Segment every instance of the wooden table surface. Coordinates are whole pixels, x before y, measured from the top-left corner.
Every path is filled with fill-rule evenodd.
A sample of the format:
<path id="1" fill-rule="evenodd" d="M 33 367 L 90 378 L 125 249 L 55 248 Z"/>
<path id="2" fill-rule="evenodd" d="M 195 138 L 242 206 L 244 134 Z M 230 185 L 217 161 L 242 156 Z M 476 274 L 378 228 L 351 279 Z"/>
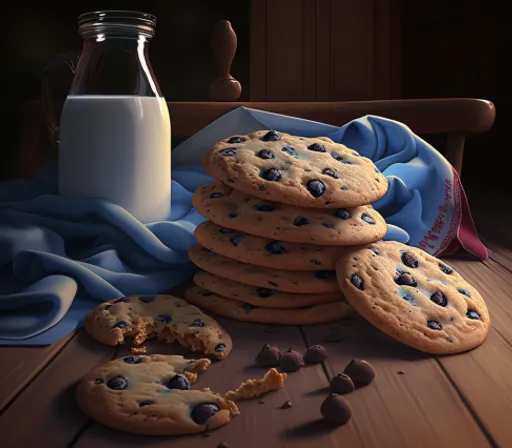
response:
<path id="1" fill-rule="evenodd" d="M 333 325 L 298 327 L 285 327 L 256 325 L 219 319 L 232 336 L 235 344 L 232 354 L 225 361 L 213 364 L 196 385 L 224 393 L 248 378 L 261 376 L 264 372 L 253 367 L 253 359 L 264 343 L 274 344 L 285 350 L 291 347 L 300 351 L 317 342 L 326 346 L 330 354 L 326 364 L 308 367 L 290 375 L 283 388 L 258 399 L 239 403 L 241 412 L 230 424 L 206 436 L 202 435 L 172 438 L 135 436 L 110 430 L 88 419 L 77 407 L 74 400 L 74 387 L 83 374 L 99 365 L 128 352 L 128 347 L 111 348 L 92 341 L 81 330 L 48 347 L 0 348 L 0 448 L 80 448 L 133 447 L 214 448 L 223 441 L 231 448 L 272 448 L 276 447 L 313 448 L 397 448 L 512 447 L 512 261 L 511 212 L 503 206 L 512 202 L 510 198 L 496 193 L 483 195 L 478 189 L 469 189 L 468 194 L 474 217 L 483 240 L 495 252 L 488 262 L 453 260 L 448 261 L 479 290 L 487 301 L 492 317 L 492 326 L 487 340 L 481 347 L 462 355 L 439 357 L 427 356 L 399 344 L 357 318 L 334 325 L 341 328 L 343 342 L 324 343 L 325 335 Z M 374 383 L 347 396 L 353 411 L 353 418 L 347 425 L 334 429 L 326 426 L 320 417 L 319 406 L 327 394 L 328 379 L 355 357 L 365 359 L 374 365 L 378 374 Z M 151 342 L 147 350 L 163 353 L 180 353 L 175 346 Z M 279 409 L 280 405 L 288 399 L 294 405 L 289 409 Z"/>

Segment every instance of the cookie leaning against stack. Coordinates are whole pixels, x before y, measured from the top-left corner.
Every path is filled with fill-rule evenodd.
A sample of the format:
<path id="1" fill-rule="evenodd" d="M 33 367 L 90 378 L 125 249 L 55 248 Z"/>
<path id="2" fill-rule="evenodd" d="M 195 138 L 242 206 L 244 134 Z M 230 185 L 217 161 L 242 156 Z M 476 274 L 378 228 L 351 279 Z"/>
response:
<path id="1" fill-rule="evenodd" d="M 336 263 L 346 246 L 366 244 L 380 240 L 386 233 L 386 221 L 368 204 L 383 196 L 387 190 L 387 180 L 369 159 L 362 157 L 355 151 L 324 137 L 304 138 L 273 131 L 259 131 L 248 135 L 232 136 L 214 146 L 203 159 L 205 170 L 217 180 L 198 188 L 193 195 L 193 204 L 197 211 L 208 220 L 197 227 L 195 235 L 199 245 L 189 251 L 190 259 L 202 270 L 193 278 L 196 285 L 187 292 L 186 299 L 198 307 L 237 320 L 288 325 L 325 323 L 341 319 L 352 311 L 344 300 L 335 276 Z"/>

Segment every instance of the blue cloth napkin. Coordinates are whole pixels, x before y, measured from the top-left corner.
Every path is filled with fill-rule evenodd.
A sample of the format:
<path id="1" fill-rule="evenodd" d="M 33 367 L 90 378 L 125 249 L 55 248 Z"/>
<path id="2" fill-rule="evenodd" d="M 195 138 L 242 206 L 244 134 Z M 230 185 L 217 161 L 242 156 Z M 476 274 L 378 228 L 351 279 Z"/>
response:
<path id="1" fill-rule="evenodd" d="M 377 166 L 388 178 L 390 187 L 386 196 L 374 204 L 388 222 L 387 239 L 418 245 L 435 223 L 440 203 L 448 205 L 446 215 L 454 215 L 455 201 L 446 201 L 446 179 L 454 180 L 451 167 L 436 151 L 401 124 L 378 117 L 363 117 L 340 128 L 244 108 L 239 108 L 221 118 L 193 136 L 173 151 L 172 212 L 167 221 L 143 225 L 119 206 L 98 199 L 57 196 L 55 166 L 41 170 L 34 180 L 12 180 L 0 184 L 0 345 L 46 345 L 61 339 L 79 326 L 86 313 L 101 302 L 126 295 L 163 292 L 191 277 L 196 270 L 187 257 L 187 250 L 195 244 L 193 233 L 196 226 L 204 220 L 192 207 L 191 198 L 195 188 L 211 181 L 199 164 L 201 157 L 212 144 L 230 135 L 261 129 L 273 129 L 304 136 L 324 135 L 343 143 L 375 161 Z M 439 242 L 447 235 L 448 229 L 440 229 Z"/>

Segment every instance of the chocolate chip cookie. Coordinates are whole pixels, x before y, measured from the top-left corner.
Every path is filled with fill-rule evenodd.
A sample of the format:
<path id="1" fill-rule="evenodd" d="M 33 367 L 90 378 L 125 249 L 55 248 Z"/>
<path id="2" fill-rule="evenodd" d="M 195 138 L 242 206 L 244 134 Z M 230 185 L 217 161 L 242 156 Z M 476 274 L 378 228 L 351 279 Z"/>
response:
<path id="1" fill-rule="evenodd" d="M 382 197 L 387 192 L 388 182 L 370 159 L 361 156 L 355 151 L 324 137 L 310 138 L 303 138 L 276 131 L 258 131 L 250 134 L 234 136 L 220 142 L 210 149 L 203 159 L 203 166 L 210 175 L 235 189 L 259 198 L 304 207 L 327 208 L 354 207 L 373 202 Z"/>
<path id="2" fill-rule="evenodd" d="M 249 286 L 236 281 L 226 279 L 204 271 L 198 271 L 194 277 L 194 284 L 221 296 L 259 307 L 287 309 L 293 309 L 320 304 L 341 301 L 343 298 L 341 291 L 331 293 L 315 294 L 295 294 L 278 291 L 271 288 Z"/>
<path id="3" fill-rule="evenodd" d="M 278 241 L 330 246 L 346 246 L 363 244 L 380 240 L 386 233 L 387 229 L 385 221 L 380 214 L 369 205 L 352 208 L 322 209 L 303 208 L 261 200 L 235 190 L 217 181 L 200 187 L 195 191 L 192 201 L 195 208 L 200 214 L 219 226 Z"/>
<path id="4" fill-rule="evenodd" d="M 215 253 L 201 246 L 197 245 L 188 251 L 191 260 L 196 266 L 205 271 L 223 278 L 240 282 L 250 286 L 270 288 L 283 292 L 313 294 L 331 293 L 339 291 L 335 271 L 296 271 L 271 269 L 239 262 Z"/>
<path id="5" fill-rule="evenodd" d="M 477 347 L 485 340 L 490 324 L 490 319 L 486 304 L 476 289 L 465 280 L 446 263 L 419 249 L 394 242 L 379 242 L 362 248 L 358 248 L 347 254 L 339 262 L 336 269 L 340 287 L 353 308 L 377 328 L 403 343 L 422 351 L 433 354 L 448 354 L 462 352 Z"/>
<path id="6" fill-rule="evenodd" d="M 85 320 L 84 326 L 87 334 L 97 341 L 113 346 L 123 343 L 127 337 L 132 337 L 136 345 L 142 344 L 146 339 L 154 337 L 170 342 L 176 341 L 191 351 L 206 354 L 221 360 L 228 356 L 232 348 L 232 341 L 230 336 L 216 321 L 182 299 L 168 295 L 157 295 L 153 294 L 124 297 L 110 302 L 103 303 L 89 313 Z"/>
<path id="7" fill-rule="evenodd" d="M 334 270 L 337 262 L 343 252 L 343 248 L 339 246 L 318 246 L 307 244 L 284 242 L 273 239 L 254 236 L 243 232 L 221 227 L 210 221 L 205 221 L 198 226 L 195 231 L 195 238 L 203 246 L 217 253 L 238 261 L 265 267 L 279 269 L 284 266 L 291 270 Z"/>
<path id="8" fill-rule="evenodd" d="M 142 355 L 119 358 L 93 370 L 83 377 L 78 386 L 76 396 L 79 407 L 92 419 L 108 427 L 131 433 L 150 435 L 179 435 L 197 433 L 211 430 L 227 424 L 233 416 L 239 413 L 236 404 L 208 390 L 192 390 L 191 386 L 196 380 L 197 374 L 206 370 L 211 362 L 207 359 L 190 360 L 179 356 L 157 355 Z"/>
<path id="9" fill-rule="evenodd" d="M 311 325 L 334 322 L 339 320 L 351 314 L 353 310 L 345 303 L 340 301 L 310 306 L 298 309 L 280 309 L 274 308 L 256 307 L 249 304 L 219 296 L 197 286 L 188 289 L 185 295 L 187 301 L 201 308 L 221 316 L 235 320 L 266 324 L 291 325 Z"/>

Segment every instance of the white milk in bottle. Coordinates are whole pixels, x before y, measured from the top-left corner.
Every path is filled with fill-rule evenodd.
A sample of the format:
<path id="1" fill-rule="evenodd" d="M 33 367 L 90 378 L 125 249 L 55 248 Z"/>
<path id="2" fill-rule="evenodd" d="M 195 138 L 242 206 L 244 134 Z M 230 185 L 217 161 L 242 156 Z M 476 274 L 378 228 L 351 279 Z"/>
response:
<path id="1" fill-rule="evenodd" d="M 121 206 L 143 223 L 161 221 L 169 218 L 171 203 L 171 129 L 169 113 L 165 99 L 161 97 L 137 96 L 79 95 L 67 97 L 61 114 L 59 160 L 59 194 L 102 198 Z"/>

